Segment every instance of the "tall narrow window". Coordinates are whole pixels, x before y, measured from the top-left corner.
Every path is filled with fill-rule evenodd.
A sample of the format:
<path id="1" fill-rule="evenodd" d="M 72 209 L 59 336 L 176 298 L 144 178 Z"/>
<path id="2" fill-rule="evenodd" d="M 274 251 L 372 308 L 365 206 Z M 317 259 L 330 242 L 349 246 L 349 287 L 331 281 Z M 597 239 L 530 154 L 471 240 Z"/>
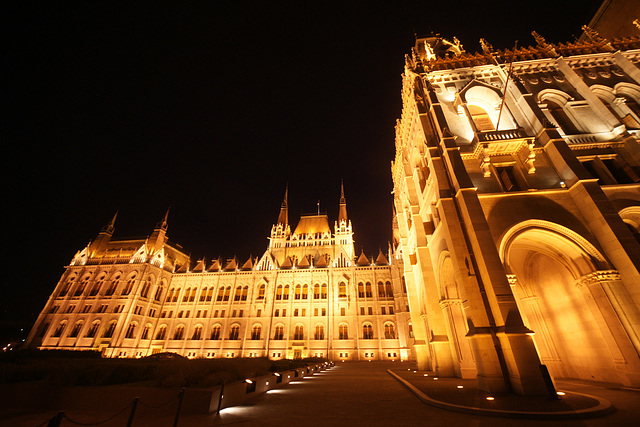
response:
<path id="1" fill-rule="evenodd" d="M 195 327 L 194 330 L 193 334 L 191 338 L 193 340 L 199 340 L 201 339 L 202 331 L 202 326 L 199 326 L 199 325 Z"/>
<path id="2" fill-rule="evenodd" d="M 223 301 L 224 293 L 224 287 L 220 287 L 218 291 L 218 292 L 217 296 L 216 301 Z"/>
<path id="3" fill-rule="evenodd" d="M 177 327 L 174 333 L 173 339 L 176 340 L 182 340 L 184 337 L 184 326 L 181 325 Z"/>
<path id="4" fill-rule="evenodd" d="M 99 326 L 99 322 L 94 322 L 91 326 L 86 335 L 86 337 L 93 338 L 95 337 Z"/>
<path id="5" fill-rule="evenodd" d="M 135 333 L 136 325 L 135 323 L 130 323 L 127 329 L 127 331 L 125 337 L 126 338 L 133 338 Z"/>
<path id="6" fill-rule="evenodd" d="M 395 332 L 394 325 L 390 323 L 386 323 L 388 324 L 385 324 L 385 339 L 395 339 Z"/>
<path id="7" fill-rule="evenodd" d="M 340 282 L 339 285 L 339 290 L 338 297 L 346 297 L 347 295 L 346 285 L 344 282 Z"/>
<path id="8" fill-rule="evenodd" d="M 257 300 L 263 300 L 265 296 L 265 285 L 261 285 L 259 288 L 258 293 Z"/>
<path id="9" fill-rule="evenodd" d="M 371 298 L 372 296 L 372 288 L 371 283 L 367 282 L 366 285 L 366 296 L 367 298 Z"/>
<path id="10" fill-rule="evenodd" d="M 290 289 L 289 285 L 287 285 L 284 287 L 284 291 L 283 298 L 284 300 L 288 300 L 289 298 L 289 293 Z"/>
<path id="11" fill-rule="evenodd" d="M 361 282 L 359 282 L 358 285 L 358 297 L 360 298 L 364 298 L 365 296 L 364 284 Z"/>
<path id="12" fill-rule="evenodd" d="M 323 340 L 324 338 L 324 326 L 322 325 L 316 325 L 314 337 L 315 340 Z"/>
<path id="13" fill-rule="evenodd" d="M 246 301 L 248 297 L 248 286 L 244 286 L 242 292 L 241 301 Z"/>
<path id="14" fill-rule="evenodd" d="M 229 335 L 229 340 L 238 340 L 239 338 L 239 326 L 237 325 L 235 325 L 231 327 Z"/>
<path id="15" fill-rule="evenodd" d="M 348 339 L 348 327 L 346 324 L 343 324 L 339 325 L 339 338 L 340 340 L 344 340 Z"/>
<path id="16" fill-rule="evenodd" d="M 252 328 L 251 340 L 260 340 L 261 338 L 261 326 L 259 325 L 257 325 Z"/>
<path id="17" fill-rule="evenodd" d="M 309 285 L 305 284 L 302 289 L 302 299 L 305 300 L 308 298 L 308 286 Z"/>
<path id="18" fill-rule="evenodd" d="M 327 284 L 323 284 L 321 289 L 322 291 L 321 295 L 321 299 L 327 299 Z"/>
<path id="19" fill-rule="evenodd" d="M 368 324 L 365 324 L 363 327 L 363 339 L 373 339 L 373 332 L 372 325 Z"/>
<path id="20" fill-rule="evenodd" d="M 547 99 L 545 101 L 547 105 L 547 108 L 554 120 L 556 125 L 562 129 L 566 135 L 575 135 L 581 133 L 565 111 L 562 106 L 553 101 Z"/>
<path id="21" fill-rule="evenodd" d="M 300 300 L 301 298 L 301 289 L 300 285 L 296 285 L 295 287 L 295 291 L 294 298 L 296 300 Z"/>
<path id="22" fill-rule="evenodd" d="M 274 340 L 283 340 L 284 336 L 284 327 L 281 325 L 277 325 L 274 330 Z"/>
<path id="23" fill-rule="evenodd" d="M 294 335 L 294 340 L 302 340 L 304 339 L 304 335 L 303 326 L 301 325 L 296 325 Z"/>
<path id="24" fill-rule="evenodd" d="M 282 298 L 283 289 L 282 285 L 278 285 L 276 293 L 276 300 L 281 300 Z"/>
<path id="25" fill-rule="evenodd" d="M 162 325 L 158 330 L 158 331 L 155 338 L 157 340 L 164 340 L 166 336 L 166 331 L 167 327 L 166 325 Z"/>
<path id="26" fill-rule="evenodd" d="M 219 325 L 215 325 L 212 329 L 212 331 L 210 337 L 211 340 L 218 340 L 220 339 L 221 331 L 221 326 Z"/>
<path id="27" fill-rule="evenodd" d="M 315 284 L 314 287 L 314 299 L 319 299 L 320 297 L 320 288 L 319 284 Z"/>

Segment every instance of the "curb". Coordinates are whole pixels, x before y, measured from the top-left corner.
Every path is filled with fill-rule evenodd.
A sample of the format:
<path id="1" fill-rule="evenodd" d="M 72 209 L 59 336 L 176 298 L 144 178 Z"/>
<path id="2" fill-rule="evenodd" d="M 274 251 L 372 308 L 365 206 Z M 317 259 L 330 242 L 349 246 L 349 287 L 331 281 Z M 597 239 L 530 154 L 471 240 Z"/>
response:
<path id="1" fill-rule="evenodd" d="M 572 394 L 584 396 L 597 400 L 599 403 L 596 407 L 572 411 L 542 412 L 514 411 L 490 409 L 458 405 L 444 402 L 433 399 L 426 395 L 420 390 L 404 379 L 390 370 L 386 370 L 390 375 L 396 379 L 418 397 L 422 401 L 427 404 L 443 409 L 459 412 L 489 416 L 512 418 L 559 419 L 572 419 L 596 417 L 610 413 L 613 409 L 612 405 L 608 400 L 590 395 L 580 393 L 572 392 Z"/>

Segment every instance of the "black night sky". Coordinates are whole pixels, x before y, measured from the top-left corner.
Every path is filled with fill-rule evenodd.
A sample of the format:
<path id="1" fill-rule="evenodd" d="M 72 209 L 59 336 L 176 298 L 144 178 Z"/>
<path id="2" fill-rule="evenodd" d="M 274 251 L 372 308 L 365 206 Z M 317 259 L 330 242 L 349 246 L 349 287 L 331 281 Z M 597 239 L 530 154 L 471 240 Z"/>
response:
<path id="1" fill-rule="evenodd" d="M 467 51 L 480 50 L 478 39 L 484 37 L 497 48 L 534 44 L 530 31 L 535 30 L 552 42 L 574 41 L 601 1 L 467 2 L 400 1 L 356 3 L 306 2 L 177 2 L 172 6 L 131 2 L 116 6 L 111 2 L 20 2 L 4 7 L 5 46 L 4 65 L 5 131 L 3 141 L 4 270 L 0 287 L 0 335 L 16 337 L 20 328 L 29 329 L 70 259 L 119 211 L 115 237 L 147 236 L 170 205 L 169 240 L 181 244 L 193 259 L 238 256 L 242 261 L 262 254 L 288 182 L 291 223 L 296 223 L 300 213 L 315 213 L 317 201 L 333 222 L 337 214 L 341 178 L 344 182 L 349 215 L 355 229 L 356 251 L 374 255 L 390 241 L 392 208 L 390 163 L 394 155 L 395 123 L 401 112 L 400 88 L 405 55 L 414 43 L 414 33 L 425 35 L 436 32 L 448 37 L 458 36 Z"/>

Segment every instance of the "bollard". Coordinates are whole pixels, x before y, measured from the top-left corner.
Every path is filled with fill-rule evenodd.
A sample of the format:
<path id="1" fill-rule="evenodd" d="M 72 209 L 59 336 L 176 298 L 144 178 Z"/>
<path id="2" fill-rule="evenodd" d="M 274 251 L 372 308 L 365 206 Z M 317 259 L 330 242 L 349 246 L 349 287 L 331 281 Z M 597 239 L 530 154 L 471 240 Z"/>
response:
<path id="1" fill-rule="evenodd" d="M 136 409 L 139 401 L 139 397 L 135 397 L 133 401 L 132 409 L 131 410 L 128 421 L 127 422 L 126 427 L 131 427 Z"/>
<path id="2" fill-rule="evenodd" d="M 221 386 L 219 398 L 218 405 L 216 413 L 218 414 L 220 413 L 223 397 L 225 381 L 223 380 Z"/>
<path id="3" fill-rule="evenodd" d="M 177 427 L 181 407 L 185 391 L 185 390 L 184 386 L 180 391 L 179 396 L 178 406 L 177 408 L 175 417 L 173 427 Z"/>
<path id="4" fill-rule="evenodd" d="M 59 427 L 61 423 L 64 413 L 63 411 L 59 411 L 57 415 L 52 418 L 47 425 L 47 427 Z"/>

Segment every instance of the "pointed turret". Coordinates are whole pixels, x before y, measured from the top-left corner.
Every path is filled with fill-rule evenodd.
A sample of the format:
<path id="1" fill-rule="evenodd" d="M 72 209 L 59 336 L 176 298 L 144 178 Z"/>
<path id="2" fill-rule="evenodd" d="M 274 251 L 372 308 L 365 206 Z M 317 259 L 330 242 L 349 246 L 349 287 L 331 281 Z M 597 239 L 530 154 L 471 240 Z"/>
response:
<path id="1" fill-rule="evenodd" d="M 168 208 L 161 221 L 157 223 L 155 228 L 148 240 L 149 249 L 151 254 L 155 253 L 163 247 L 167 239 L 166 233 L 168 226 L 168 215 L 171 208 Z"/>
<path id="2" fill-rule="evenodd" d="M 117 211 L 107 225 L 105 225 L 99 233 L 95 240 L 88 245 L 87 255 L 89 258 L 93 257 L 96 253 L 100 252 L 106 247 L 110 240 L 113 234 L 115 227 L 115 221 L 118 213 Z"/>
<path id="3" fill-rule="evenodd" d="M 347 217 L 346 200 L 344 194 L 344 186 L 342 180 L 341 183 L 341 194 L 339 208 L 339 216 L 338 221 L 347 221 Z"/>
<path id="4" fill-rule="evenodd" d="M 288 184 L 285 191 L 284 199 L 281 205 L 281 208 L 277 223 L 277 224 L 281 224 L 284 226 L 288 225 Z"/>
<path id="5" fill-rule="evenodd" d="M 115 223 L 118 213 L 118 211 L 116 211 L 116 212 L 108 224 L 103 227 L 102 232 L 107 233 L 111 235 L 113 234 L 115 227 Z"/>

